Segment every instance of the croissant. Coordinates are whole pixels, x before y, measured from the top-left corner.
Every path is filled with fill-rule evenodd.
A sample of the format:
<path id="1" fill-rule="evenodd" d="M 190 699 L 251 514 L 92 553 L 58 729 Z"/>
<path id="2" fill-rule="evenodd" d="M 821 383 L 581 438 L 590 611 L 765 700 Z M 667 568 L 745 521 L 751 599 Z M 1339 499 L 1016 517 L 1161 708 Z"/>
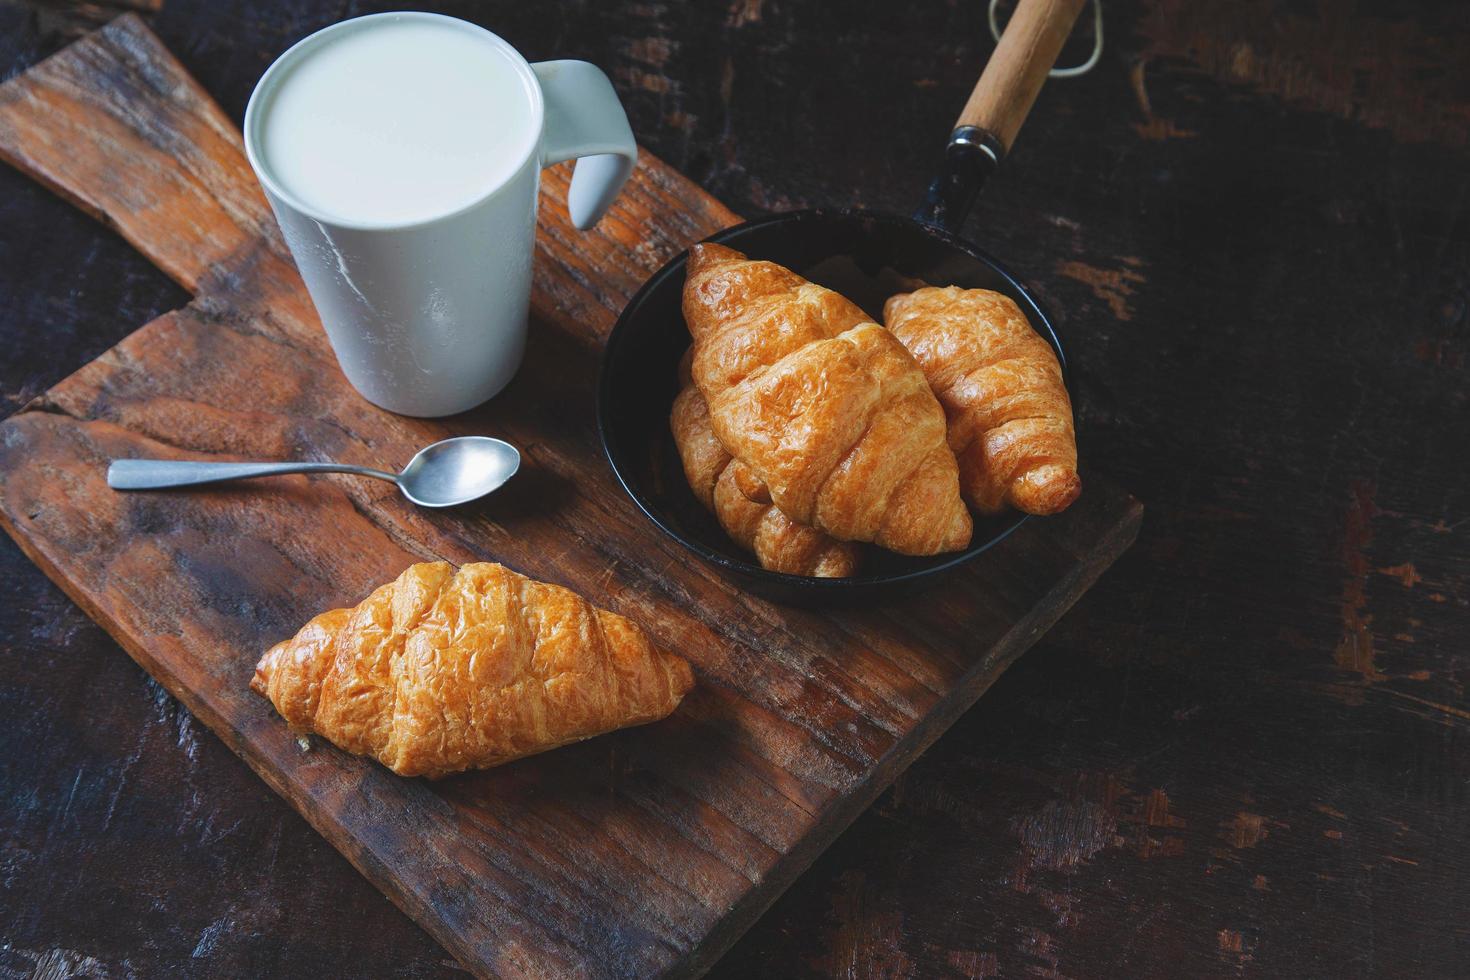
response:
<path id="1" fill-rule="evenodd" d="M 961 486 L 966 500 L 981 513 L 997 513 L 1007 505 L 1032 514 L 1054 514 L 1068 507 L 1081 492 L 1072 409 L 1059 362 L 1051 346 L 1033 330 L 1020 308 L 1010 298 L 991 290 L 926 287 L 890 298 L 885 305 L 885 324 L 916 358 L 947 413 L 949 444 L 959 460 Z"/>
<path id="2" fill-rule="evenodd" d="M 269 648 L 257 666 L 250 688 L 269 698 L 293 731 L 318 733 L 348 752 L 371 756 L 399 775 L 438 777 L 470 768 L 485 768 L 623 727 L 655 721 L 669 715 L 694 683 L 686 661 L 655 648 L 637 626 L 622 617 L 597 608 L 567 589 L 534 581 L 493 563 L 471 563 L 456 569 L 444 562 L 414 564 L 352 609 L 333 609 L 312 619 L 293 638 Z"/>
<path id="3" fill-rule="evenodd" d="M 693 379 L 708 404 L 710 421 L 718 440 L 766 491 L 779 509 L 797 523 L 816 527 L 841 540 L 868 541 L 905 554 L 926 555 L 961 549 L 968 544 L 973 526 L 959 494 L 957 463 L 946 442 L 944 414 L 917 364 L 898 341 L 848 300 L 774 263 L 754 260 L 720 245 L 704 244 L 691 248 L 683 300 L 683 313 L 694 340 Z"/>
<path id="4" fill-rule="evenodd" d="M 733 460 L 714 435 L 705 399 L 692 384 L 687 384 L 676 397 L 671 416 L 671 426 L 689 484 L 702 503 L 713 512 L 726 532 L 746 549 L 752 551 L 763 568 L 786 573 L 818 577 L 843 577 L 853 575 L 858 564 L 855 545 L 835 540 L 820 530 L 793 522 L 771 502 L 769 495 L 743 464 Z"/>

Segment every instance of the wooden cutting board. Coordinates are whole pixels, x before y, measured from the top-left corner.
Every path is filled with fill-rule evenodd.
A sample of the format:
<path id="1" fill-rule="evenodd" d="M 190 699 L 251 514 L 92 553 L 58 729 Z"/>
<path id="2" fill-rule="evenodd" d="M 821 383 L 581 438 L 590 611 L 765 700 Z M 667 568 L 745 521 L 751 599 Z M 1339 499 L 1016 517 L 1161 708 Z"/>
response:
<path id="1" fill-rule="evenodd" d="M 477 974 L 510 977 L 700 974 L 867 805 L 1093 583 L 1135 537 L 1142 510 L 1135 500 L 1092 471 L 1082 500 L 1061 518 L 1034 521 L 927 596 L 829 614 L 783 608 L 743 594 L 663 537 L 624 496 L 604 461 L 594 429 L 593 390 L 601 340 L 640 281 L 684 246 L 738 219 L 697 187 L 645 153 L 626 193 L 594 233 L 576 233 L 565 220 L 566 169 L 547 173 L 537 246 L 532 335 L 525 366 L 511 388 L 481 409 L 445 421 L 398 418 L 362 401 L 343 379 L 244 158 L 239 131 L 138 18 L 125 17 L 0 87 L 0 155 L 118 231 L 197 298 L 143 327 L 0 425 L 0 522 L 44 571 L 393 900 Z M 259 652 L 326 607 L 354 603 L 415 560 L 497 560 L 632 617 L 696 665 L 698 685 L 671 719 L 488 771 L 435 783 L 403 779 L 321 742 L 304 751 L 247 684 Z M 522 447 L 527 465 L 510 486 L 477 509 L 437 514 L 413 509 L 387 484 L 345 477 L 293 478 L 193 492 L 119 495 L 104 486 L 105 464 L 116 456 L 331 459 L 395 469 L 425 442 L 467 432 L 504 436 Z"/>

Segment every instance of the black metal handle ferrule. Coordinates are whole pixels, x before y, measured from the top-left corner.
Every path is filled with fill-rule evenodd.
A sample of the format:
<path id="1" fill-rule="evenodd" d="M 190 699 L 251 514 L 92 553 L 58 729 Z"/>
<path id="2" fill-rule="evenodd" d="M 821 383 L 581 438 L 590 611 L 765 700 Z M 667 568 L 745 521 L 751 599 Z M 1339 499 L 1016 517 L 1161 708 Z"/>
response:
<path id="1" fill-rule="evenodd" d="M 1004 147 L 993 134 L 974 126 L 961 126 L 954 130 L 947 145 L 942 169 L 930 184 L 923 203 L 914 214 L 915 219 L 954 233 L 959 232 L 985 180 L 994 172 L 1005 153 Z"/>

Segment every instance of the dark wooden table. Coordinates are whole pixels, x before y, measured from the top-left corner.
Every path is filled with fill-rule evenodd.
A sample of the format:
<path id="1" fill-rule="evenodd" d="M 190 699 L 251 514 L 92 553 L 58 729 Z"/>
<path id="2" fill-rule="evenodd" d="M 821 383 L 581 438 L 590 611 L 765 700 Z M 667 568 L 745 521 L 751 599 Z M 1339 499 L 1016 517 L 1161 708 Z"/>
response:
<path id="1" fill-rule="evenodd" d="M 1470 963 L 1470 366 L 1470 6 L 1448 1 L 1367 14 L 1349 0 L 1301 3 L 1108 0 L 1106 56 L 1090 76 L 1051 84 L 969 230 L 1027 277 L 1060 318 L 1079 381 L 1083 453 L 1143 498 L 1149 513 L 1136 548 L 780 900 L 714 971 L 719 976 L 1466 976 Z M 457 966 L 160 689 L 4 538 L 0 555 L 0 976 L 438 976 Z M 640 2 L 431 4 L 494 28 L 533 58 L 587 57 L 614 75 L 641 141 L 743 213 L 844 200 L 905 211 L 917 198 L 949 123 L 990 48 L 981 0 L 904 4 L 742 0 L 693 6 Z M 7 413 L 185 296 L 122 241 L 14 172 L 0 168 L 0 398 Z M 254 80 L 277 52 L 313 29 L 380 4 L 167 0 L 150 23 L 237 120 Z M 36 62 L 106 3 L 24 7 L 0 0 L 0 69 L 9 74 Z"/>

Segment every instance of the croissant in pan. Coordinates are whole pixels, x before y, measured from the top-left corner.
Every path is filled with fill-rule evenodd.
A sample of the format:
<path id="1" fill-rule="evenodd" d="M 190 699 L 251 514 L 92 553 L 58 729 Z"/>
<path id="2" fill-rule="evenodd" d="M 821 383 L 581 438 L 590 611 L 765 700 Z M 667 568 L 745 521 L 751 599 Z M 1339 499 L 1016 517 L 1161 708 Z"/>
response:
<path id="1" fill-rule="evenodd" d="M 995 291 L 953 287 L 925 288 L 891 297 L 885 305 L 885 324 L 916 358 L 948 415 L 949 444 L 958 458 L 964 498 L 981 513 L 996 513 L 1008 505 L 1032 514 L 1054 514 L 1068 507 L 1081 492 L 1072 410 L 1059 363 L 1051 346 L 1034 331 L 1015 301 Z"/>
<path id="2" fill-rule="evenodd" d="M 683 313 L 694 340 L 693 378 L 708 405 L 711 424 L 720 443 L 745 467 L 783 513 L 800 524 L 817 527 L 842 540 L 869 541 L 902 553 L 920 556 L 961 549 L 968 544 L 973 526 L 960 496 L 956 461 L 946 442 L 944 414 L 913 358 L 893 336 L 848 300 L 774 263 L 748 260 L 741 252 L 705 243 L 691 248 L 683 300 Z"/>
<path id="3" fill-rule="evenodd" d="M 333 609 L 312 619 L 292 638 L 269 649 L 258 663 L 251 688 L 269 698 L 294 732 L 316 732 L 347 751 L 371 756 L 399 775 L 436 777 L 471 768 L 485 768 L 619 728 L 658 720 L 671 713 L 694 682 L 687 662 L 660 650 L 631 621 L 595 607 L 567 589 L 536 582 L 494 563 L 472 563 L 456 569 L 443 562 L 414 564 L 352 609 Z"/>
<path id="4" fill-rule="evenodd" d="M 817 577 L 844 577 L 854 574 L 857 564 L 857 549 L 852 543 L 837 541 L 820 530 L 793 522 L 772 503 L 769 495 L 743 464 L 733 460 L 715 436 L 709 420 L 708 408 L 701 394 L 690 382 L 677 395 L 671 415 L 671 426 L 687 479 L 699 500 L 713 513 L 730 536 L 753 554 L 764 568 L 785 573 Z"/>

